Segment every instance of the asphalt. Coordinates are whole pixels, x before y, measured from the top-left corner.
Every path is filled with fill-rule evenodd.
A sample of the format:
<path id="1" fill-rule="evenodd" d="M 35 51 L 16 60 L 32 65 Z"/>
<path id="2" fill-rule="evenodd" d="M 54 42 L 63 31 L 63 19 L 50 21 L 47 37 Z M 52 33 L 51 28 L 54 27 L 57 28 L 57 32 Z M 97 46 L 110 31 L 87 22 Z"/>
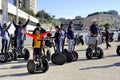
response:
<path id="1" fill-rule="evenodd" d="M 26 67 L 27 61 L 26 61 L 22 59 L 17 60 L 19 61 L 15 61 L 4 63 L 5 64 L 0 63 L 0 80 L 120 80 L 120 56 L 117 56 L 116 51 L 116 46 L 120 44 L 120 42 L 113 42 L 111 43 L 112 47 L 107 50 L 105 48 L 105 44 L 100 45 L 104 52 L 104 58 L 100 59 L 87 60 L 85 54 L 87 46 L 85 44 L 84 46 L 78 45 L 75 50 L 78 52 L 79 56 L 79 60 L 71 63 L 65 63 L 64 65 L 60 66 L 52 64 L 50 60 L 49 65 L 49 70 L 45 73 L 29 74 Z M 29 50 L 31 55 L 30 58 L 31 60 L 32 58 L 32 50 L 31 46 L 26 46 Z M 52 53 L 54 52 L 53 49 L 50 49 Z"/>

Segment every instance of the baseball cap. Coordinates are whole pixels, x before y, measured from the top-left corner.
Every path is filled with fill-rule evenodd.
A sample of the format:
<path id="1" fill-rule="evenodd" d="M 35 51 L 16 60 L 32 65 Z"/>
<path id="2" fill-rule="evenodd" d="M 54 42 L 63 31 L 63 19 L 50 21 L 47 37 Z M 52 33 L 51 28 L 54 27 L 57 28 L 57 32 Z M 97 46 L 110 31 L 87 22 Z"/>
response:
<path id="1" fill-rule="evenodd" d="M 97 22 L 98 20 L 97 19 L 93 19 L 92 22 Z"/>

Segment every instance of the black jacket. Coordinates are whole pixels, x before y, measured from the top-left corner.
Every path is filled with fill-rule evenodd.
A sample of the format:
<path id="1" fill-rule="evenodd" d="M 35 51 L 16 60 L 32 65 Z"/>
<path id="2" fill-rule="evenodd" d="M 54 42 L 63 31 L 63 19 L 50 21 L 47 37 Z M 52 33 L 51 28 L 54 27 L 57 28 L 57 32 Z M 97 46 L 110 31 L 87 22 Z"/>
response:
<path id="1" fill-rule="evenodd" d="M 59 43 L 60 41 L 59 42 L 60 38 L 60 32 L 58 32 L 60 31 L 56 32 L 54 36 L 55 40 L 54 39 L 55 43 Z"/>
<path id="2" fill-rule="evenodd" d="M 18 31 L 20 26 L 18 25 L 16 25 L 16 24 L 13 20 L 13 24 L 16 29 L 14 33 L 15 35 L 15 37 L 17 37 Z M 25 29 L 29 22 L 29 18 L 26 23 L 23 25 L 22 26 L 23 29 Z"/>

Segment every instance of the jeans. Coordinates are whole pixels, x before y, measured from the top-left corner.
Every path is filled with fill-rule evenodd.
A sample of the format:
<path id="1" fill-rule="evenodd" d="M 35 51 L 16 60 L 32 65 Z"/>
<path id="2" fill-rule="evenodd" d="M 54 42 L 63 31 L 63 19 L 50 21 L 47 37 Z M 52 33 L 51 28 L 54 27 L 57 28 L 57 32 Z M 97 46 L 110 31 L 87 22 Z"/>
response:
<path id="1" fill-rule="evenodd" d="M 21 36 L 17 36 L 17 49 L 20 48 L 24 48 L 24 35 L 19 35 Z"/>
<path id="2" fill-rule="evenodd" d="M 6 39 L 2 39 L 2 46 L 1 53 L 7 53 L 8 44 L 8 40 Z"/>
<path id="3" fill-rule="evenodd" d="M 59 53 L 60 53 L 60 48 L 59 43 L 55 43 L 56 48 L 56 52 Z"/>
<path id="4" fill-rule="evenodd" d="M 62 53 L 64 48 L 64 43 L 65 39 L 64 38 L 60 38 L 60 46 L 59 44 L 60 48 L 60 52 Z"/>
<path id="5" fill-rule="evenodd" d="M 74 47 L 74 40 L 70 40 L 69 38 L 68 43 L 68 51 L 71 53 Z"/>

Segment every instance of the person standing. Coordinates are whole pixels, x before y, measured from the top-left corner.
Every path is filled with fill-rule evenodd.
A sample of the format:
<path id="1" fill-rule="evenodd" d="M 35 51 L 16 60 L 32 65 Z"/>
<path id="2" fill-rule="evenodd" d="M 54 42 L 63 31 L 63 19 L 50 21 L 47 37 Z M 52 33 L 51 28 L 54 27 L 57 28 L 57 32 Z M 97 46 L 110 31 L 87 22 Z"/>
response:
<path id="1" fill-rule="evenodd" d="M 37 22 L 36 27 L 33 32 L 34 35 L 35 33 L 36 28 L 40 28 L 38 29 L 42 32 L 40 33 L 46 33 L 46 30 L 43 28 L 42 28 L 40 23 L 38 23 Z"/>
<path id="2" fill-rule="evenodd" d="M 43 37 L 51 32 L 51 28 L 50 31 L 45 33 L 40 33 L 42 32 L 38 29 L 40 28 L 36 28 L 35 30 L 35 34 L 31 34 L 24 31 L 23 30 L 24 34 L 25 34 L 33 38 L 34 40 L 33 53 L 33 60 L 38 62 L 40 60 L 37 60 L 43 56 L 43 55 L 41 51 L 42 46 L 41 42 L 42 44 L 41 40 L 44 39 L 41 37 Z"/>
<path id="3" fill-rule="evenodd" d="M 67 32 L 68 44 L 68 50 L 71 54 L 74 47 L 74 26 L 73 22 L 70 22 L 69 25 Z"/>
<path id="4" fill-rule="evenodd" d="M 4 23 L 2 28 L 1 24 L 0 23 L 0 28 L 2 39 L 2 46 L 1 53 L 7 53 L 8 45 L 9 34 L 8 29 L 10 28 L 11 24 L 11 22 L 8 26 L 8 28 L 6 23 L 5 23 Z"/>
<path id="5" fill-rule="evenodd" d="M 43 28 L 42 28 L 40 23 L 38 23 L 37 22 L 36 27 L 33 32 L 33 34 L 35 34 L 35 30 L 38 29 L 39 29 L 41 33 L 46 33 L 46 30 Z M 43 48 L 43 52 L 45 55 L 45 49 L 46 48 L 42 47 Z M 44 41 L 41 42 L 43 43 L 42 46 L 44 46 L 45 46 Z M 33 39 L 32 48 L 34 45 L 34 41 Z"/>
<path id="6" fill-rule="evenodd" d="M 60 53 L 60 45 L 59 47 L 60 43 L 60 30 L 59 26 L 55 26 L 55 30 L 56 30 L 53 40 L 54 38 L 56 48 L 56 52 L 59 53 Z"/>
<path id="7" fill-rule="evenodd" d="M 18 22 L 18 26 L 14 21 L 14 17 L 13 20 L 13 24 L 15 28 L 16 29 L 14 35 L 15 33 L 15 37 L 16 39 L 15 40 L 17 44 L 16 43 L 17 49 L 22 48 L 24 48 L 24 36 L 25 36 L 23 32 L 22 31 L 23 29 L 24 31 L 29 22 L 30 18 L 30 16 L 28 16 L 28 19 L 26 23 L 24 24 L 20 21 Z"/>
<path id="8" fill-rule="evenodd" d="M 106 45 L 106 49 L 109 49 L 107 48 L 112 46 L 109 44 L 110 34 L 107 27 L 105 29 L 105 37 Z"/>
<path id="9" fill-rule="evenodd" d="M 97 41 L 98 30 L 97 19 L 93 19 L 92 21 L 92 25 L 90 27 L 90 32 L 91 38 L 94 38 L 94 41 L 92 41 L 93 43 L 89 45 L 93 50 L 94 48 L 96 53 Z"/>
<path id="10" fill-rule="evenodd" d="M 66 35 L 66 32 L 64 28 L 64 24 L 63 23 L 59 26 L 61 26 L 60 33 L 60 52 L 62 53 L 64 48 L 64 44 Z"/>

